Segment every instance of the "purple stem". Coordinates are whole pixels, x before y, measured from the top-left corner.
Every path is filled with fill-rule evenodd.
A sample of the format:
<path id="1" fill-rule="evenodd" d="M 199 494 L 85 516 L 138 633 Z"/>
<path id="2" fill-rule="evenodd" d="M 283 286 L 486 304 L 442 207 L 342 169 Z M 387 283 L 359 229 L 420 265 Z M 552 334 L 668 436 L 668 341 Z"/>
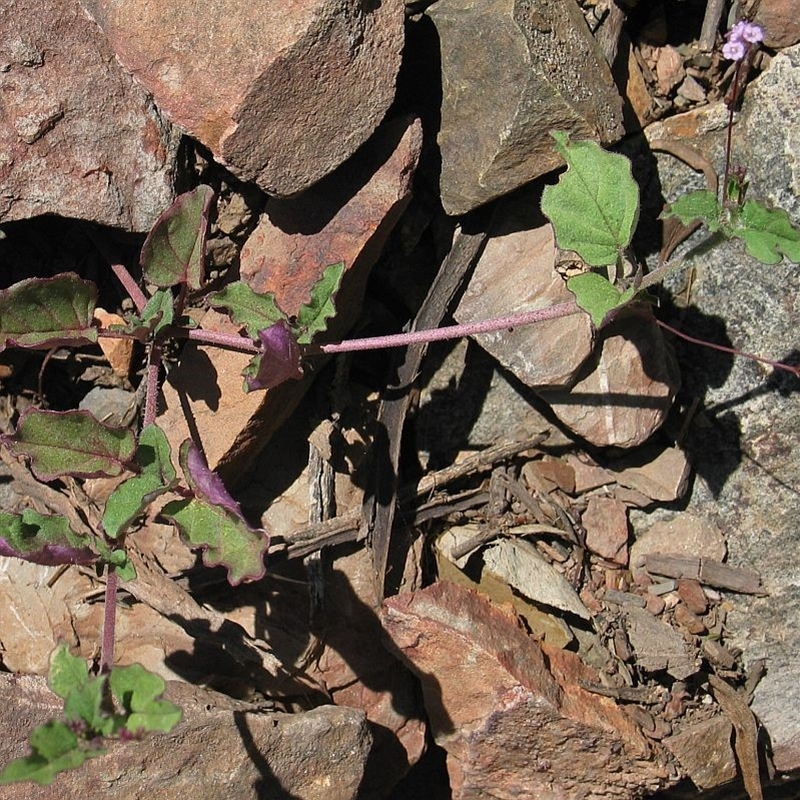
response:
<path id="1" fill-rule="evenodd" d="M 319 351 L 325 353 L 337 353 L 395 347 L 458 338 L 533 324 L 578 313 L 580 309 L 573 301 L 534 311 L 523 312 L 483 321 L 449 326 L 435 329 L 415 331 L 400 334 L 349 340 L 339 343 L 318 345 L 310 347 L 307 352 Z"/>
<path id="2" fill-rule="evenodd" d="M 101 650 L 100 670 L 101 674 L 109 673 L 113 665 L 114 654 L 116 619 L 116 597 L 118 585 L 118 578 L 115 565 L 108 565 L 104 602 L 104 619 Z"/>
<path id="3" fill-rule="evenodd" d="M 114 273 L 134 303 L 139 313 L 142 313 L 147 303 L 147 299 L 142 290 L 124 265 L 120 264 L 112 264 L 111 268 Z"/>
<path id="4" fill-rule="evenodd" d="M 144 413 L 142 423 L 142 428 L 154 423 L 157 415 L 158 383 L 159 374 L 162 361 L 162 349 L 160 344 L 156 341 L 151 343 L 145 377 L 146 383 L 146 389 Z"/>

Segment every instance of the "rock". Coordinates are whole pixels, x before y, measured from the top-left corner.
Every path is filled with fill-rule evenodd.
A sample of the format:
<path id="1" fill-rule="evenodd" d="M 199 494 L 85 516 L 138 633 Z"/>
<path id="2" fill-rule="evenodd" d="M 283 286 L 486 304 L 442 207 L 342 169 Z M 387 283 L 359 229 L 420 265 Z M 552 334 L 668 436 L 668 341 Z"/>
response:
<path id="1" fill-rule="evenodd" d="M 685 402 L 700 401 L 701 413 L 687 433 L 686 446 L 698 475 L 686 508 L 696 515 L 715 520 L 728 542 L 729 564 L 760 573 L 769 597 L 732 597 L 726 624 L 728 645 L 741 648 L 745 665 L 767 657 L 769 672 L 756 688 L 752 707 L 770 735 L 776 769 L 787 772 L 800 769 L 800 719 L 794 710 L 800 703 L 800 631 L 794 622 L 800 613 L 800 592 L 795 577 L 800 569 L 800 533 L 796 521 L 800 515 L 800 474 L 796 455 L 800 410 L 797 401 L 797 379 L 742 358 L 732 359 L 687 345 L 679 354 L 684 364 Z M 693 317 L 686 319 L 686 333 L 714 339 L 722 331 L 738 349 L 796 363 L 797 310 L 800 299 L 800 273 L 796 265 L 785 262 L 767 268 L 747 256 L 740 243 L 733 241 L 716 246 L 690 262 L 698 277 L 692 288 Z M 733 132 L 734 162 L 748 166 L 749 196 L 786 209 L 795 224 L 800 223 L 800 109 L 795 101 L 800 91 L 800 46 L 796 45 L 777 54 L 765 72 L 746 89 L 741 115 Z M 700 139 L 682 140 L 702 149 L 722 174 L 725 134 L 712 132 Z M 660 172 L 664 195 L 673 198 L 690 180 L 666 159 Z"/>
<path id="2" fill-rule="evenodd" d="M 485 569 L 500 577 L 515 590 L 539 604 L 559 609 L 587 620 L 592 617 L 566 578 L 541 556 L 530 542 L 517 539 L 504 539 L 485 549 L 483 555 Z"/>
<path id="3" fill-rule="evenodd" d="M 130 372 L 134 349 L 134 342 L 130 339 L 121 338 L 101 337 L 98 341 L 99 346 L 115 374 L 123 379 L 127 379 Z M 101 308 L 95 308 L 93 318 L 102 326 L 107 327 L 114 325 L 125 325 L 125 319 L 117 314 L 108 312 Z"/>
<path id="4" fill-rule="evenodd" d="M 706 520 L 693 514 L 684 512 L 678 515 L 673 519 L 656 522 L 645 532 L 637 536 L 636 540 L 631 547 L 630 562 L 633 569 L 637 570 L 643 568 L 645 556 L 657 553 L 670 553 L 722 561 L 726 554 L 725 538 L 717 526 Z"/>
<path id="5" fill-rule="evenodd" d="M 117 58 L 153 97 L 159 108 L 177 125 L 206 146 L 241 179 L 255 182 L 270 195 L 289 196 L 304 190 L 344 162 L 371 136 L 392 103 L 403 44 L 404 3 L 396 0 L 366 5 L 356 0 L 308 0 L 271 7 L 267 13 L 259 4 L 214 2 L 199 4 L 187 0 L 171 3 L 168 9 L 145 0 L 121 3 L 110 0 L 83 0 L 82 4 L 104 32 Z"/>
<path id="6" fill-rule="evenodd" d="M 514 616 L 482 599 L 477 593 L 444 582 L 418 591 L 390 598 L 384 603 L 383 624 L 394 645 L 420 678 L 426 707 L 436 742 L 445 749 L 453 798 L 503 797 L 572 798 L 591 796 L 635 797 L 668 784 L 668 770 L 652 758 L 649 746 L 626 711 L 612 700 L 582 689 L 578 681 L 598 682 L 597 672 L 581 663 L 576 654 L 547 647 L 546 653 L 522 629 Z"/>
<path id="7" fill-rule="evenodd" d="M 572 301 L 573 297 L 554 267 L 556 251 L 552 226 L 544 222 L 538 209 L 538 196 L 529 193 L 504 203 L 500 223 L 488 241 L 454 315 L 459 323 L 474 322 L 523 311 L 533 311 Z M 536 388 L 558 388 L 570 385 L 584 360 L 590 355 L 593 337 L 589 317 L 584 314 L 574 314 L 509 331 L 505 330 L 474 336 L 475 340 L 526 385 Z"/>
<path id="8" fill-rule="evenodd" d="M 609 468 L 619 484 L 639 492 L 652 500 L 662 502 L 672 502 L 682 497 L 686 490 L 691 469 L 685 454 L 678 446 L 664 449 L 656 448 L 640 448 L 635 453 L 611 463 Z"/>
<path id="9" fill-rule="evenodd" d="M 730 721 L 723 716 L 719 716 L 700 722 L 679 733 L 664 739 L 663 743 L 675 756 L 694 784 L 700 789 L 712 789 L 734 780 L 738 773 L 735 756 L 731 744 L 733 730 Z"/>
<path id="10" fill-rule="evenodd" d="M 619 320 L 609 325 L 595 347 L 595 355 L 581 369 L 578 380 L 569 391 L 543 391 L 539 392 L 562 422 L 580 436 L 597 446 L 634 447 L 644 442 L 662 425 L 679 385 L 679 375 L 672 355 L 655 323 L 637 317 Z"/>
<path id="11" fill-rule="evenodd" d="M 593 463 L 588 462 L 577 455 L 572 453 L 567 455 L 567 464 L 573 468 L 575 479 L 575 494 L 579 495 L 602 486 L 615 483 L 614 476 L 607 470 Z"/>
<path id="12" fill-rule="evenodd" d="M 337 299 L 337 312 L 325 336 L 334 341 L 344 335 L 360 312 L 365 281 L 389 234 L 410 199 L 411 182 L 421 146 L 420 123 L 406 118 L 385 124 L 350 163 L 295 200 L 270 200 L 259 224 L 242 249 L 240 274 L 256 292 L 274 291 L 279 305 L 288 314 L 296 314 L 302 304 L 309 302 L 311 289 L 327 265 L 343 260 L 347 268 Z M 180 399 L 182 393 L 193 415 L 212 469 L 222 463 L 223 476 L 233 483 L 241 479 L 261 448 L 292 412 L 308 387 L 306 382 L 289 381 L 265 393 L 243 394 L 241 372 L 250 358 L 213 347 L 187 344 L 180 365 L 170 373 L 163 389 L 166 410 L 161 418 L 172 443 L 180 441 L 189 435 Z M 235 330 L 217 314 L 202 321 L 219 329 Z"/>
<path id="13" fill-rule="evenodd" d="M 677 49 L 668 45 L 657 49 L 656 56 L 656 67 L 657 85 L 659 93 L 664 96 L 668 96 L 671 91 L 685 78 L 685 70 L 683 66 L 683 59 Z"/>
<path id="14" fill-rule="evenodd" d="M 705 614 L 708 608 L 708 599 L 705 594 L 699 581 L 695 579 L 679 579 L 677 585 L 678 593 L 681 599 L 687 608 L 697 615 L 701 615 Z"/>
<path id="15" fill-rule="evenodd" d="M 621 565 L 627 564 L 628 558 L 627 542 L 628 538 L 628 526 L 626 506 L 617 499 L 608 497 L 590 497 L 586 509 L 581 518 L 581 523 L 586 531 L 586 547 L 603 558 Z"/>
<path id="16" fill-rule="evenodd" d="M 291 797 L 307 800 L 354 800 L 358 794 L 371 744 L 371 736 L 362 711 L 328 705 L 298 714 L 268 712 L 208 690 L 179 683 L 169 683 L 165 697 L 183 708 L 183 719 L 170 734 L 146 734 L 142 740 L 113 744 L 105 755 L 90 759 L 81 768 L 62 773 L 52 785 L 19 784 L 2 788 L 2 800 L 59 800 L 65 797 L 91 797 L 99 795 L 136 800 L 172 800 L 183 795 L 198 800 L 222 800 L 234 793 L 240 798 Z M 0 674 L 0 723 L 7 734 L 0 743 L 0 764 L 28 753 L 25 737 L 33 727 L 61 714 L 62 702 L 48 690 L 43 678 Z"/>
<path id="17" fill-rule="evenodd" d="M 678 680 L 682 680 L 696 673 L 699 667 L 682 635 L 669 625 L 653 616 L 650 612 L 643 608 L 624 605 L 626 629 L 630 643 L 634 651 L 637 665 L 646 672 L 658 672 L 664 670 Z"/>
<path id="18" fill-rule="evenodd" d="M 135 417 L 138 407 L 136 393 L 117 387 L 108 387 L 94 386 L 79 403 L 79 409 L 88 411 L 105 424 L 115 426 L 128 426 Z"/>
<path id="19" fill-rule="evenodd" d="M 621 137 L 621 102 L 603 56 L 576 4 L 551 1 L 537 3 L 535 10 L 524 0 L 495 0 L 479 3 L 468 0 L 453 0 L 432 5 L 426 12 L 434 22 L 440 44 L 442 79 L 441 125 L 438 136 L 441 158 L 440 195 L 447 214 L 462 214 L 562 165 L 554 151 L 549 131 L 566 130 L 578 138 L 593 138 L 607 144 Z"/>
<path id="20" fill-rule="evenodd" d="M 800 42 L 800 19 L 798 19 L 796 4 L 791 0 L 761 0 L 756 7 L 756 12 L 753 21 L 763 26 L 765 33 L 764 43 L 767 47 L 779 49 L 791 46 Z"/>
<path id="21" fill-rule="evenodd" d="M 147 231 L 174 198 L 173 185 L 178 137 L 156 111 L 146 93 L 120 69 L 101 33 L 88 24 L 77 0 L 1 0 L 0 5 L 0 85 L 3 107 L 0 130 L 0 221 L 21 220 L 47 213 L 76 218 L 133 231 Z"/>

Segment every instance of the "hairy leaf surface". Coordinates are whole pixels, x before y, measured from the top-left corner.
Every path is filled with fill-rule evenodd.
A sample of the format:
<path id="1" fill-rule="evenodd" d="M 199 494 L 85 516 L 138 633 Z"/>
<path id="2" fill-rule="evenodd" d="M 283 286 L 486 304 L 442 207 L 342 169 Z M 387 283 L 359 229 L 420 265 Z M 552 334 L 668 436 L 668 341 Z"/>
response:
<path id="1" fill-rule="evenodd" d="M 553 132 L 557 150 L 566 161 L 568 168 L 560 177 L 558 184 L 545 187 L 541 205 L 543 213 L 551 220 L 559 248 L 576 251 L 590 266 L 602 266 L 614 264 L 630 242 L 639 216 L 639 189 L 632 177 L 629 159 L 610 153 L 591 141 L 570 142 L 567 135 L 561 132 Z"/>
<path id="2" fill-rule="evenodd" d="M 103 424 L 86 411 L 74 411 L 60 412 L 30 409 L 20 418 L 15 433 L 2 436 L 2 441 L 14 455 L 23 456 L 30 460 L 31 468 L 38 479 L 47 482 L 64 475 L 80 477 L 114 477 L 121 474 L 132 461 L 136 450 L 135 437 L 129 429 L 109 427 Z"/>
<path id="3" fill-rule="evenodd" d="M 140 259 L 143 276 L 147 282 L 163 288 L 185 283 L 190 289 L 199 289 L 203 284 L 206 243 L 209 221 L 209 212 L 214 195 L 213 188 L 202 185 L 191 191 L 180 195 L 167 210 L 163 212 L 148 235 L 143 246 Z"/>
<path id="4" fill-rule="evenodd" d="M 43 279 L 35 278 L 22 281 L 0 292 L 0 350 L 10 346 L 45 349 L 67 344 L 80 345 L 97 341 L 97 331 L 92 321 L 97 301 L 97 290 L 93 282 L 85 281 L 71 273 L 64 273 L 51 278 Z"/>

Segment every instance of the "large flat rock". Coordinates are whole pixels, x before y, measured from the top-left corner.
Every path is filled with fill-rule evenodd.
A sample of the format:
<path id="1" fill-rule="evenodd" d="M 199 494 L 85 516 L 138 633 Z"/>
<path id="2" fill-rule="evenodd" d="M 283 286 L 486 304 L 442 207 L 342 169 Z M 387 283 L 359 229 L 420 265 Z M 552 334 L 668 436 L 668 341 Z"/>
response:
<path id="1" fill-rule="evenodd" d="M 287 196 L 300 192 L 342 163 L 374 132 L 392 101 L 404 38 L 404 5 L 402 0 L 363 3 L 358 0 L 299 0 L 289 3 L 261 3 L 179 0 L 166 4 L 143 0 L 83 0 L 83 5 L 105 33 L 118 59 L 151 94 L 159 108 L 178 126 L 205 145 L 240 178 L 255 182 L 269 194 Z"/>
<path id="2" fill-rule="evenodd" d="M 100 31 L 88 23 L 77 0 L 0 0 L 0 221 L 22 220 L 47 213 L 76 218 L 134 231 L 146 231 L 174 198 L 173 184 L 178 136 L 154 108 L 147 94 L 114 62 L 113 55 Z"/>
<path id="3" fill-rule="evenodd" d="M 752 708 L 767 728 L 778 770 L 800 770 L 800 661 L 800 627 L 796 624 L 800 611 L 800 529 L 796 523 L 800 513 L 800 475 L 797 432 L 800 425 L 799 380 L 762 364 L 687 345 L 676 345 L 685 376 L 684 403 L 701 402 L 686 442 L 697 473 L 687 510 L 716 523 L 727 539 L 730 564 L 760 572 L 769 597 L 730 596 L 735 610 L 728 617 L 729 641 L 742 648 L 745 664 L 766 657 L 768 673 L 756 689 Z M 738 240 L 717 246 L 690 261 L 696 276 L 692 290 L 692 307 L 683 318 L 686 333 L 724 343 L 726 338 L 738 349 L 797 364 L 797 332 L 800 321 L 800 270 L 786 261 L 769 268 L 748 257 Z M 733 132 L 734 162 L 747 165 L 748 195 L 786 209 L 795 223 L 800 223 L 800 110 L 796 101 L 800 88 L 800 45 L 776 55 L 767 71 L 748 87 L 741 116 Z M 677 119 L 653 135 L 696 129 L 698 135 L 688 142 L 702 150 L 722 173 L 725 142 L 724 131 L 707 130 L 690 117 L 679 128 Z M 693 183 L 695 176 L 660 156 L 662 185 L 669 200 Z"/>

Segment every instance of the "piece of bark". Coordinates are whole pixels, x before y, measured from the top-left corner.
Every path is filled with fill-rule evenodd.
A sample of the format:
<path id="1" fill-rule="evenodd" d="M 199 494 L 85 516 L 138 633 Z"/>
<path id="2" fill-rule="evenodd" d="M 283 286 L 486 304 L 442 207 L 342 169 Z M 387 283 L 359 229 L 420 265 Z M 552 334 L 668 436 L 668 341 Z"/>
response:
<path id="1" fill-rule="evenodd" d="M 652 574 L 664 575 L 670 577 L 696 579 L 701 583 L 718 588 L 745 594 L 766 595 L 760 577 L 755 571 L 744 568 L 737 568 L 712 559 L 666 554 L 650 554 L 645 556 L 645 568 Z"/>
<path id="2" fill-rule="evenodd" d="M 271 5 L 268 12 L 259 4 L 175 0 L 166 6 L 146 0 L 81 0 L 83 5 L 106 35 L 117 58 L 153 96 L 159 108 L 178 126 L 209 148 L 216 157 L 242 179 L 255 182 L 270 195 L 289 196 L 302 191 L 339 166 L 373 134 L 393 100 L 404 39 L 404 5 L 402 0 L 386 0 L 368 6 L 356 0 L 303 0 Z"/>
<path id="3" fill-rule="evenodd" d="M 758 741 L 758 723 L 744 698 L 729 685 L 716 675 L 709 675 L 709 681 L 715 698 L 732 724 L 736 733 L 734 744 L 738 763 L 743 777 L 745 788 L 751 800 L 763 800 L 759 764 Z"/>
<path id="4" fill-rule="evenodd" d="M 378 430 L 382 432 L 373 442 L 372 449 L 373 467 L 362 510 L 360 535 L 367 540 L 372 555 L 375 579 L 379 598 L 384 597 L 386 576 L 399 482 L 399 461 L 401 440 L 404 421 L 412 400 L 412 392 L 427 345 L 419 344 L 408 347 L 403 356 L 399 356 L 396 377 L 385 390 L 378 416 Z M 487 235 L 488 213 L 476 212 L 457 232 L 453 244 L 413 322 L 412 330 L 437 328 L 483 248 Z"/>

